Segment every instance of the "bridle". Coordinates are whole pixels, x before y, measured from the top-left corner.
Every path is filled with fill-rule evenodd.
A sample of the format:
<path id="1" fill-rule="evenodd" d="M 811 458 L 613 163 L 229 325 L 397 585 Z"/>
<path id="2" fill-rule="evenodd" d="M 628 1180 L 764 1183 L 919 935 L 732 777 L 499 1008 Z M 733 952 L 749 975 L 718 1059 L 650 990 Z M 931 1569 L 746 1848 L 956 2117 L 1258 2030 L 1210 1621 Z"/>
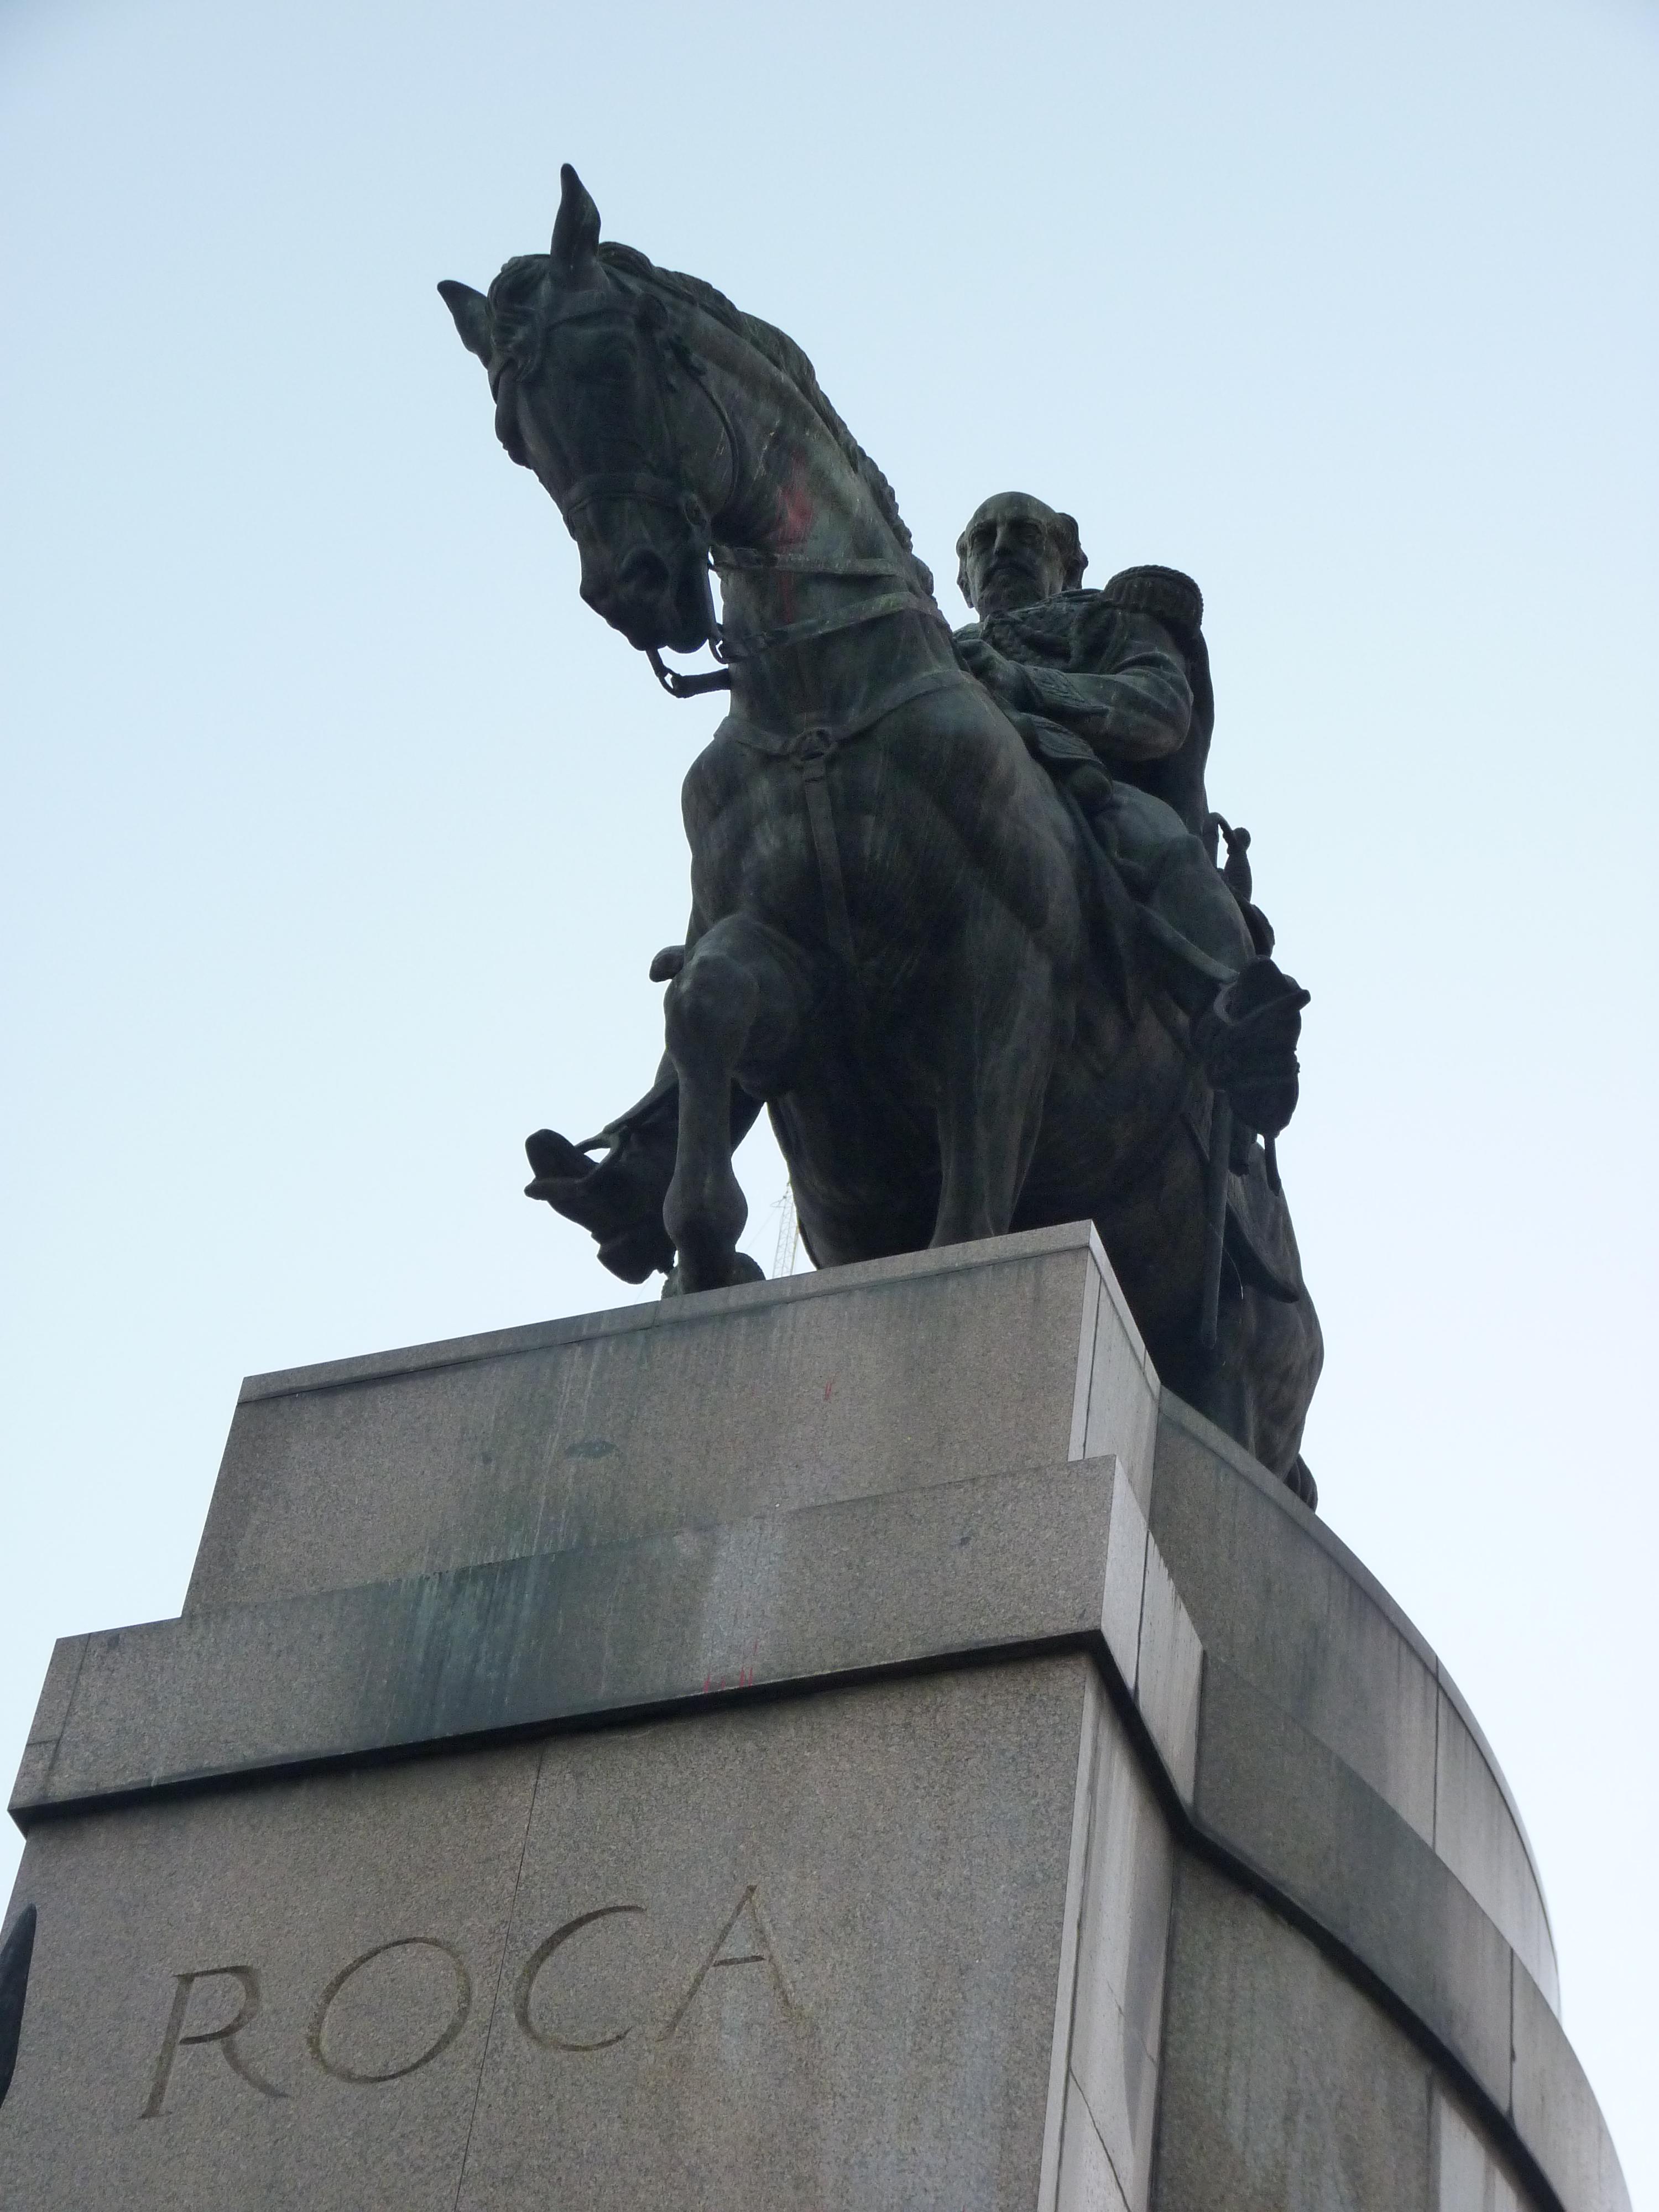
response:
<path id="1" fill-rule="evenodd" d="M 743 477 L 736 427 L 710 380 L 708 365 L 669 321 L 668 312 L 653 293 L 619 298 L 609 292 L 574 295 L 538 321 L 538 336 L 566 321 L 605 314 L 632 322 L 642 338 L 641 352 L 651 364 L 659 465 L 590 472 L 576 477 L 558 502 L 567 520 L 584 506 L 625 500 L 659 506 L 683 517 L 697 556 L 707 641 L 719 667 L 690 673 L 666 667 L 656 646 L 642 648 L 655 677 L 669 696 L 684 701 L 732 687 L 731 664 L 838 632 L 923 604 L 908 570 L 883 556 L 845 558 L 740 549 L 720 544 L 714 538 L 714 522 L 697 494 L 669 471 L 675 449 L 671 430 L 670 398 L 674 367 L 683 371 L 714 411 L 728 464 L 727 484 L 717 515 L 734 507 Z M 734 637 L 728 636 L 714 605 L 713 577 L 747 570 L 848 578 L 887 578 L 896 587 L 848 608 Z M 491 375 L 503 442 L 514 447 L 501 425 L 503 386 L 519 374 L 510 362 Z"/>
<path id="2" fill-rule="evenodd" d="M 641 293 L 630 298 L 596 293 L 577 294 L 538 322 L 538 337 L 562 323 L 605 315 L 631 322 L 641 338 L 640 354 L 650 363 L 659 453 L 665 460 L 658 466 L 592 471 L 576 477 L 557 502 L 568 523 L 582 507 L 625 500 L 658 506 L 680 515 L 689 530 L 698 564 L 707 639 L 717 663 L 728 659 L 724 631 L 714 602 L 713 588 L 713 520 L 696 492 L 667 471 L 666 458 L 674 452 L 670 421 L 671 356 L 714 411 L 728 463 L 728 480 L 721 511 L 734 502 L 741 475 L 735 427 L 708 380 L 707 365 L 677 331 L 670 330 L 666 311 L 653 294 Z M 724 665 L 712 671 L 689 674 L 665 667 L 657 647 L 643 647 L 658 682 L 675 698 L 687 698 L 731 687 L 732 675 Z M 507 367 L 492 380 L 501 411 L 501 387 L 515 371 Z"/>

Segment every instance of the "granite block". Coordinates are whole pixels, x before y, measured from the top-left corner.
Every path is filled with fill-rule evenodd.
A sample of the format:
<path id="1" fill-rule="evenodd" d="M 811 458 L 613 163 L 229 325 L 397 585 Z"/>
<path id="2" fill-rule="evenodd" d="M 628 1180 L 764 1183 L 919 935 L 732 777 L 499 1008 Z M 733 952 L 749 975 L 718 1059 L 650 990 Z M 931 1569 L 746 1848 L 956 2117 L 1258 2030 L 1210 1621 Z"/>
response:
<path id="1" fill-rule="evenodd" d="M 1170 1779 L 1183 1803 L 1191 1806 L 1197 1755 L 1200 1688 L 1205 1656 L 1200 1638 L 1155 1541 L 1146 1550 L 1139 1644 L 1134 1686 L 1136 1701 Z"/>
<path id="2" fill-rule="evenodd" d="M 904 1680 L 403 1765 L 228 1790 L 51 1823 L 29 1840 L 22 1878 L 41 1915 L 36 1972 L 15 2081 L 0 2121 L 0 2201 L 39 2212 L 360 2211 L 364 2203 L 494 2212 L 556 2194 L 577 2212 L 653 2205 L 903 2204 L 945 2212 L 1026 2212 L 1038 2189 L 1081 1730 L 1097 1703 L 1088 1658 L 1078 1655 Z"/>
<path id="3" fill-rule="evenodd" d="M 1083 1913 L 1094 1801 L 1093 1775 L 1101 1741 L 1102 1689 L 1091 1673 L 1086 1681 L 1073 1802 L 1066 1889 L 1050 2045 L 1049 2070 L 1037 2199 L 1039 2212 L 1054 2212 L 1066 2105 L 1072 2017 L 1075 2005 L 1078 1947 Z"/>
<path id="4" fill-rule="evenodd" d="M 1630 2199 L 1618 2158 L 1589 2084 L 1547 1998 L 1517 1960 L 1514 1972 L 1512 2117 L 1516 2129 L 1569 2212 L 1630 2212 Z"/>
<path id="5" fill-rule="evenodd" d="M 1244 1479 L 1210 1444 L 1188 1410 L 1167 1399 L 1159 1431 L 1151 1528 L 1209 1654 L 1235 1668 L 1360 1774 L 1425 1839 L 1433 1841 L 1437 1687 L 1432 1659 L 1425 1660 L 1341 1561 L 1313 1540 L 1294 1504 Z"/>
<path id="6" fill-rule="evenodd" d="M 1080 2098 L 1130 2212 L 1146 2212 L 1149 2190 L 1175 1850 L 1164 1817 L 1115 1711 L 1103 1705 L 1090 1790 L 1091 1816 L 1069 2052 L 1073 2105 Z"/>
<path id="7" fill-rule="evenodd" d="M 1095 2125 L 1088 2106 L 1074 2080 L 1068 2080 L 1056 2212 L 1131 2212 L 1105 2145 Z"/>
<path id="8" fill-rule="evenodd" d="M 1101 1611 L 1101 1626 L 1106 1649 L 1123 1685 L 1133 1691 L 1138 1676 L 1150 1536 L 1142 1505 L 1121 1462 L 1114 1462 L 1111 1519 L 1107 1547 L 1105 1583 Z"/>
<path id="9" fill-rule="evenodd" d="M 55 1825 L 27 1844 L 18 1885 L 39 1906 L 40 1931 L 17 2071 L 0 2121 L 0 2203 L 28 2212 L 217 2212 L 303 2205 L 308 2212 L 360 2212 L 366 2201 L 413 2212 L 452 2212 L 540 1754 L 526 1747 L 443 1765 L 426 1764 L 130 1808 Z M 321 2002 L 340 1974 L 361 1961 L 325 2011 Z"/>
<path id="10" fill-rule="evenodd" d="M 1433 2100 L 1433 2154 L 1434 2183 L 1431 2201 L 1435 2212 L 1534 2212 L 1534 2200 L 1516 2183 L 1492 2150 L 1482 2132 L 1443 2089 L 1437 2087 Z"/>
<path id="11" fill-rule="evenodd" d="M 1080 1359 L 1079 1311 L 1098 1291 L 1103 1260 L 1087 1224 L 890 1262 L 875 1263 L 410 1352 L 250 1380 L 239 1404 L 185 1604 L 188 1610 L 436 1572 L 496 1559 L 629 1540 L 943 1480 L 1065 1461 L 1091 1374 Z"/>
<path id="12" fill-rule="evenodd" d="M 1454 1701 L 1440 1690 L 1436 1771 L 1434 1843 L 1437 1852 L 1491 1917 L 1559 2013 L 1559 1985 L 1555 1953 L 1541 1890 L 1526 1843 L 1483 1748 L 1466 1725 Z"/>
<path id="13" fill-rule="evenodd" d="M 1084 1456 L 1113 1453 L 1123 1465 L 1144 1513 L 1150 1504 L 1159 1404 L 1159 1382 L 1120 1287 L 1109 1267 L 1103 1265 L 1098 1273 L 1098 1294 L 1094 1303 L 1094 1329 L 1089 1359 L 1087 1413 L 1084 1430 Z"/>
<path id="14" fill-rule="evenodd" d="M 1156 2212 L 1431 2212 L 1429 2125 L 1431 2069 L 1422 2053 L 1310 1942 L 1261 1903 L 1186 1854 L 1177 1868 L 1154 2199 Z"/>
<path id="15" fill-rule="evenodd" d="M 179 1620 L 89 1638 L 49 1776 L 28 1779 L 12 1807 L 21 1823 L 108 1795 L 483 1736 L 703 1697 L 972 1656 L 1002 1648 L 1099 1638 L 1115 1499 L 1134 1501 L 1110 1459 L 838 1502 L 735 1525 L 501 1562 L 437 1576 L 247 1607 L 200 1608 Z M 1126 1540 L 1132 1563 L 1145 1551 L 1141 1523 L 1133 1512 Z"/>
<path id="16" fill-rule="evenodd" d="M 1511 1951 L 1492 1923 L 1422 1838 L 1341 1760 L 1235 1672 L 1206 1655 L 1194 1811 L 1199 1825 L 1336 1939 L 1410 2008 L 1431 2034 L 1455 2051 L 1500 2111 L 1509 2103 Z"/>
<path id="17" fill-rule="evenodd" d="M 1030 2206 L 1037 2192 L 1080 1724 L 1088 1692 L 1088 1662 L 1073 1658 L 896 1683 L 550 1743 L 526 1847 L 509 1949 L 509 1990 L 498 2010 L 457 2212 L 516 2212 L 557 2177 L 560 2203 L 586 2212 L 636 2212 L 639 2206 L 902 2205 L 954 2212 Z M 511 1963 L 543 1958 L 532 1979 Z"/>

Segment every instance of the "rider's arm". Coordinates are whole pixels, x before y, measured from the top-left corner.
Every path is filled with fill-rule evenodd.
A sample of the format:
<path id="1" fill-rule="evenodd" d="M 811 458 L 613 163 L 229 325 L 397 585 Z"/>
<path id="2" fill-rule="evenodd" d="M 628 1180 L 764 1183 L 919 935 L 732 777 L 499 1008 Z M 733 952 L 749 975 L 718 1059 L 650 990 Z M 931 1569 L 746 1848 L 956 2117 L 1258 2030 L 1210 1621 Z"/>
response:
<path id="1" fill-rule="evenodd" d="M 1073 667 L 1066 670 L 1027 662 L 1021 670 L 1031 695 L 1031 709 L 1074 729 L 1111 765 L 1114 761 L 1137 762 L 1159 758 L 1176 750 L 1188 736 L 1194 698 L 1182 658 L 1162 626 L 1146 618 L 1118 615 L 1098 643 L 1105 665 L 1089 670 L 1085 663 L 1095 656 L 1086 649 L 1073 656 Z"/>

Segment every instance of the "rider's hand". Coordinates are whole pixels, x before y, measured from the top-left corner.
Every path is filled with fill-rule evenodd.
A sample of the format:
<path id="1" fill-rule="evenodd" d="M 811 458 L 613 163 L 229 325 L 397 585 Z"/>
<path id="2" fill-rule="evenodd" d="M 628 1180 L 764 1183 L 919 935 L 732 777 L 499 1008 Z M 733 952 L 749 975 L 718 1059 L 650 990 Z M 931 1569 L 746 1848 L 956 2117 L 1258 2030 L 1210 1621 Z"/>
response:
<path id="1" fill-rule="evenodd" d="M 1024 670 L 981 637 L 960 641 L 956 648 L 960 664 L 1003 703 L 1023 708 L 1027 703 L 1029 689 Z"/>

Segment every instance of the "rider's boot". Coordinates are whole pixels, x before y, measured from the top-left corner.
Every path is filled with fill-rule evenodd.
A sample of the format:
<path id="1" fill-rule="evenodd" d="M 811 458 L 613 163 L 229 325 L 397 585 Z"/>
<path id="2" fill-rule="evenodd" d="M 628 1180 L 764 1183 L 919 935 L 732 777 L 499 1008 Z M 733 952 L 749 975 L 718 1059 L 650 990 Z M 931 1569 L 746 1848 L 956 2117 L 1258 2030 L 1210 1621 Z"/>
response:
<path id="1" fill-rule="evenodd" d="M 1311 995 L 1264 954 L 1250 959 L 1237 977 L 1217 994 L 1212 1006 L 1194 1023 L 1194 1041 L 1212 1086 L 1225 1094 L 1233 1110 L 1235 1125 L 1272 1139 L 1288 1124 L 1298 1099 L 1299 1064 L 1296 1054 L 1303 1012 Z"/>

